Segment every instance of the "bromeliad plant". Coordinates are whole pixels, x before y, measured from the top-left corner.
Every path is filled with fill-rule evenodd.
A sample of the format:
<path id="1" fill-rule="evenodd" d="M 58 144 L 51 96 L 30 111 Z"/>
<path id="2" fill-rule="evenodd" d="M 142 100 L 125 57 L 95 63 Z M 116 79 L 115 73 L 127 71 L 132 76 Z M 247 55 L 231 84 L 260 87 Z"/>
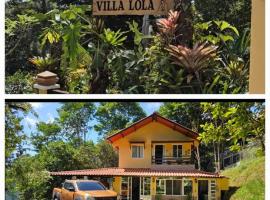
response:
<path id="1" fill-rule="evenodd" d="M 57 61 L 56 59 L 52 58 L 50 54 L 47 54 L 45 57 L 37 56 L 34 57 L 29 59 L 29 60 L 32 64 L 36 66 L 39 72 L 46 71 L 44 70 L 54 71 L 54 65 Z"/>
<path id="2" fill-rule="evenodd" d="M 217 46 L 209 45 L 206 43 L 202 44 L 196 43 L 192 49 L 179 45 L 178 46 L 170 45 L 167 49 L 167 50 L 173 58 L 173 63 L 181 67 L 184 67 L 188 74 L 186 78 L 187 78 L 187 83 L 190 84 L 194 76 L 194 74 L 201 86 L 202 83 L 200 78 L 200 74 L 203 69 L 208 67 L 209 61 L 213 59 L 217 56 Z"/>
<path id="3" fill-rule="evenodd" d="M 163 36 L 165 43 L 166 44 L 170 44 L 172 41 L 177 39 L 176 32 L 179 24 L 178 23 L 180 15 L 180 12 L 176 11 L 174 11 L 170 10 L 167 18 L 158 19 L 156 25 L 157 23 L 157 25 L 162 38 Z"/>

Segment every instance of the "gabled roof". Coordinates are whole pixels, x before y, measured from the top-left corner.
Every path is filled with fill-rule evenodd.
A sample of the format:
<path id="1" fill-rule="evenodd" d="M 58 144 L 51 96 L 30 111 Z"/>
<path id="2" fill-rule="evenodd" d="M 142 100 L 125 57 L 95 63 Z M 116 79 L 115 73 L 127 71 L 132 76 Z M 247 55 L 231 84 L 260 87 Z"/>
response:
<path id="1" fill-rule="evenodd" d="M 50 175 L 55 176 L 138 176 L 145 177 L 149 176 L 164 177 L 186 177 L 205 178 L 226 178 L 218 173 L 214 173 L 202 171 L 194 169 L 188 170 L 172 170 L 174 169 L 167 170 L 169 169 L 163 170 L 159 169 L 143 168 L 118 168 L 114 167 L 116 168 L 110 168 L 90 169 L 82 170 L 66 171 L 54 172 L 50 172 Z"/>
<path id="2" fill-rule="evenodd" d="M 198 133 L 197 133 L 186 127 L 169 119 L 163 117 L 157 113 L 155 112 L 149 116 L 142 119 L 138 121 L 116 133 L 106 138 L 112 143 L 123 137 L 124 137 L 132 133 L 146 125 L 154 121 L 155 121 L 164 125 L 175 130 L 182 134 L 186 135 L 186 136 L 191 138 L 195 140 L 198 140 Z"/>

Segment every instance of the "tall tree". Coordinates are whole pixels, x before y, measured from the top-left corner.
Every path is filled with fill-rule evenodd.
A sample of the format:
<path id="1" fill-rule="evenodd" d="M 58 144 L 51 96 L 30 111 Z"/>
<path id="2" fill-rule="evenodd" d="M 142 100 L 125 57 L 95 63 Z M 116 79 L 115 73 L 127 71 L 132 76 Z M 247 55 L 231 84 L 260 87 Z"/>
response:
<path id="1" fill-rule="evenodd" d="M 265 104 L 261 102 L 245 102 L 236 104 L 233 109 L 231 109 L 231 117 L 228 121 L 226 125 L 229 131 L 231 144 L 231 150 L 238 150 L 243 149 L 248 141 L 247 140 L 255 141 L 256 143 L 260 144 L 262 152 L 266 151 L 265 150 Z"/>
<path id="2" fill-rule="evenodd" d="M 163 116 L 173 120 L 195 131 L 199 131 L 202 120 L 201 113 L 202 115 L 202 110 L 200 107 L 200 103 L 198 102 L 174 102 L 170 103 L 164 103 L 164 105 L 160 107 L 159 113 Z"/>
<path id="3" fill-rule="evenodd" d="M 228 135 L 228 130 L 226 126 L 226 124 L 230 110 L 229 111 L 230 103 L 218 102 L 216 103 L 201 103 L 204 113 L 204 118 L 208 121 L 201 125 L 203 131 L 204 132 L 200 133 L 200 137 L 201 141 L 207 145 L 209 144 L 213 145 L 214 154 L 214 158 L 216 167 L 216 171 L 219 172 L 221 168 L 221 159 L 220 157 L 222 149 L 224 149 L 224 144 Z"/>
<path id="4" fill-rule="evenodd" d="M 90 130 L 91 128 L 90 121 L 93 117 L 93 114 L 95 110 L 95 106 L 94 103 L 88 102 L 77 103 L 71 102 L 67 102 L 69 103 L 63 103 L 62 108 L 58 109 L 59 117 L 58 121 L 61 127 L 62 131 L 63 134 L 69 139 L 70 139 L 74 140 L 76 144 L 80 145 L 82 141 L 86 141 L 87 134 Z"/>
<path id="5" fill-rule="evenodd" d="M 5 105 L 5 155 L 7 160 L 17 149 L 17 154 L 21 155 L 23 150 L 21 145 L 22 141 L 26 138 L 26 136 L 23 132 L 23 127 L 21 123 L 24 116 L 30 112 L 32 112 L 35 114 L 32 109 L 30 104 L 28 103 L 19 103 L 7 102 Z"/>
<path id="6" fill-rule="evenodd" d="M 129 123 L 135 122 L 146 116 L 145 112 L 143 110 L 140 106 L 139 103 L 133 102 L 105 102 L 107 103 L 102 103 L 99 105 L 95 114 L 95 117 L 98 123 L 94 127 L 94 128 L 100 135 L 105 136 L 111 134 L 115 131 L 125 128 Z"/>
<path id="7" fill-rule="evenodd" d="M 104 140 L 100 140 L 97 144 L 96 146 L 97 150 L 97 156 L 99 159 L 99 167 L 117 167 L 118 165 L 118 155 L 114 149 L 113 149 L 112 145 L 108 143 L 108 142 Z"/>
<path id="8" fill-rule="evenodd" d="M 59 124 L 56 121 L 52 122 L 41 122 L 37 123 L 37 131 L 31 135 L 31 141 L 37 151 L 39 150 L 45 145 L 53 141 L 56 141 L 63 140 L 64 137 L 63 136 L 61 133 L 61 128 Z"/>

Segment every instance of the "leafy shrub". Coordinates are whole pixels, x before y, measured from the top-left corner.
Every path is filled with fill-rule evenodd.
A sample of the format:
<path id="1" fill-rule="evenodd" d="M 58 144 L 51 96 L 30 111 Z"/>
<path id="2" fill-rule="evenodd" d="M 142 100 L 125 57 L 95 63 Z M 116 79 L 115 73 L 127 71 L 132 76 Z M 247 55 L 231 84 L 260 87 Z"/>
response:
<path id="1" fill-rule="evenodd" d="M 33 79 L 33 75 L 29 73 L 23 72 L 19 70 L 15 74 L 6 77 L 5 85 L 5 89 L 7 94 L 25 94 L 34 93 L 33 86 L 34 81 Z"/>

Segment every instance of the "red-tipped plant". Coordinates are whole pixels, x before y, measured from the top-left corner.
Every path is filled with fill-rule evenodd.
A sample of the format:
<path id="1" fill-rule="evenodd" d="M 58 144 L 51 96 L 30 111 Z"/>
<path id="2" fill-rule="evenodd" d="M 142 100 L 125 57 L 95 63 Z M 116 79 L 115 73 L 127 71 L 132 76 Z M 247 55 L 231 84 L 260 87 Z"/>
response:
<path id="1" fill-rule="evenodd" d="M 166 35 L 172 37 L 175 33 L 178 25 L 177 23 L 180 16 L 180 12 L 176 11 L 174 11 L 170 10 L 167 18 L 158 19 L 157 21 L 157 25 L 161 34 Z"/>

